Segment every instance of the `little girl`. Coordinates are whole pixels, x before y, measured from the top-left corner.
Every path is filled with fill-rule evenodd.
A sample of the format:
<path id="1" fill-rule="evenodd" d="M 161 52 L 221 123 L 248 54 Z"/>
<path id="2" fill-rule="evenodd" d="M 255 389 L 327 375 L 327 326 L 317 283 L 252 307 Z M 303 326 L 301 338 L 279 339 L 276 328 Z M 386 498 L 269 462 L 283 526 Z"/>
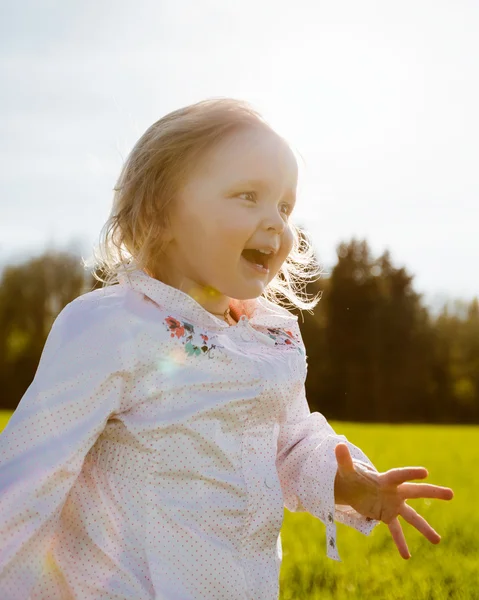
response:
<path id="1" fill-rule="evenodd" d="M 311 245 L 292 223 L 298 172 L 292 149 L 247 103 L 229 99 L 211 99 L 174 111 L 153 124 L 136 143 L 121 172 L 99 264 L 105 277 L 102 287 L 79 296 L 62 309 L 51 329 L 34 378 L 0 438 L 0 599 L 5 600 L 113 599 L 118 600 L 272 600 L 278 597 L 284 507 L 296 512 L 308 511 L 326 525 L 327 557 L 340 561 L 336 543 L 336 521 L 369 535 L 379 522 L 386 522 L 402 557 L 410 557 L 398 518 L 399 514 L 435 544 L 441 537 L 405 502 L 405 498 L 453 498 L 450 488 L 404 482 L 428 476 L 424 467 L 398 468 L 380 474 L 365 454 L 342 435 L 337 435 L 321 413 L 310 412 L 305 394 L 307 362 L 297 318 L 278 302 L 280 293 L 300 309 L 310 308 L 318 302 L 302 297 L 297 289 L 307 274 L 318 275 Z"/>

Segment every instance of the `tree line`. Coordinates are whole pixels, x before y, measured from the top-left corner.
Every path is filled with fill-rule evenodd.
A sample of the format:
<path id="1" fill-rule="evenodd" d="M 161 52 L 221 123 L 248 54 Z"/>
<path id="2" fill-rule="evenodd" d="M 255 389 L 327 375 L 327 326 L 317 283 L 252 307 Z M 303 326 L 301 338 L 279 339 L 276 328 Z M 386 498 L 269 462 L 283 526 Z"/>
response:
<path id="1" fill-rule="evenodd" d="M 354 239 L 337 247 L 337 261 L 329 276 L 307 284 L 306 291 L 314 295 L 321 291 L 321 299 L 312 312 L 292 310 L 298 317 L 307 352 L 308 370 L 306 389 L 310 410 L 320 411 L 329 419 L 353 421 L 403 423 L 479 423 L 479 304 L 477 296 L 469 304 L 462 302 L 462 311 L 452 311 L 447 303 L 435 317 L 422 301 L 422 296 L 413 290 L 413 277 L 403 268 L 394 268 L 388 250 L 377 258 L 372 257 L 367 242 Z M 100 286 L 99 282 L 83 269 L 79 256 L 69 252 L 48 252 L 18 265 L 6 265 L 0 280 L 0 409 L 14 410 L 34 377 L 45 342 L 54 320 L 63 307 L 78 296 Z"/>

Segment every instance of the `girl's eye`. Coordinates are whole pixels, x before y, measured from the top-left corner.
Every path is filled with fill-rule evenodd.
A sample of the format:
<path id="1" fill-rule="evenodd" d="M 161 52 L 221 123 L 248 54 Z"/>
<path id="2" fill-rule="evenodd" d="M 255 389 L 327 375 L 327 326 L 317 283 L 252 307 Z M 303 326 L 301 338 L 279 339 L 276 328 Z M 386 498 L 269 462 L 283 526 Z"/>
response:
<path id="1" fill-rule="evenodd" d="M 256 193 L 252 191 L 248 192 L 244 192 L 238 195 L 247 195 L 249 194 L 254 196 L 255 197 L 256 197 Z"/>
<path id="2" fill-rule="evenodd" d="M 281 206 L 286 207 L 286 210 L 284 214 L 289 215 L 291 214 L 293 208 L 291 204 L 285 203 Z"/>
<path id="3" fill-rule="evenodd" d="M 281 205 L 287 209 L 283 211 L 283 214 L 285 214 L 289 216 L 291 213 L 293 208 L 292 204 L 286 203 L 284 203 Z M 253 196 L 253 201 L 257 200 L 256 199 L 256 192 L 252 191 L 248 191 L 250 192 L 243 192 L 238 195 L 240 196 L 245 195 L 249 195 Z"/>

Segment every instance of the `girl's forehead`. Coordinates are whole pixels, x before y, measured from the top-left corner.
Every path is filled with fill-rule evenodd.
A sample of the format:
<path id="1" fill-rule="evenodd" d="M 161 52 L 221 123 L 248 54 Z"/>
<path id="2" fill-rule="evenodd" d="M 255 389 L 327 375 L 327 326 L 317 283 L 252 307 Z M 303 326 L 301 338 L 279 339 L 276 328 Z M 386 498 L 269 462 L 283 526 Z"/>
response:
<path id="1" fill-rule="evenodd" d="M 227 153 L 236 154 L 246 158 L 259 154 L 264 155 L 264 153 L 279 157 L 288 158 L 296 163 L 296 160 L 292 151 L 286 141 L 273 131 L 262 129 L 252 129 L 250 128 L 237 131 L 230 134 L 223 139 L 219 141 L 215 148 L 217 157 L 222 158 Z"/>
<path id="2" fill-rule="evenodd" d="M 271 179 L 275 180 L 280 176 L 288 181 L 291 187 L 296 187 L 298 172 L 298 166 L 295 155 L 287 143 L 274 132 L 248 129 L 236 132 L 219 141 L 211 151 L 205 157 L 202 165 L 198 172 L 203 176 L 214 176 L 226 180 L 236 179 L 240 181 L 246 180 L 257 181 Z"/>

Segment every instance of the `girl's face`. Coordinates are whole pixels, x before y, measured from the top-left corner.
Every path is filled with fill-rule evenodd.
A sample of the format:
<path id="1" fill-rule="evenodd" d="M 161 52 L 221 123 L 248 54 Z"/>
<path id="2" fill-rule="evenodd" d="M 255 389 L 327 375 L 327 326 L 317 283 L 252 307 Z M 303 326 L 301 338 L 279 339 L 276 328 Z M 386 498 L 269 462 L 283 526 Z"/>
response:
<path id="1" fill-rule="evenodd" d="M 205 154 L 181 191 L 170 216 L 171 227 L 168 232 L 169 245 L 159 267 L 167 283 L 189 293 L 210 312 L 221 313 L 228 307 L 229 298 L 248 299 L 258 297 L 276 274 L 292 248 L 293 237 L 289 222 L 289 216 L 294 206 L 296 193 L 298 170 L 294 155 L 285 142 L 272 132 L 260 129 L 244 129 L 228 136 Z M 260 272 L 242 256 L 244 249 L 273 248 L 276 252 L 267 261 L 268 272 Z"/>

